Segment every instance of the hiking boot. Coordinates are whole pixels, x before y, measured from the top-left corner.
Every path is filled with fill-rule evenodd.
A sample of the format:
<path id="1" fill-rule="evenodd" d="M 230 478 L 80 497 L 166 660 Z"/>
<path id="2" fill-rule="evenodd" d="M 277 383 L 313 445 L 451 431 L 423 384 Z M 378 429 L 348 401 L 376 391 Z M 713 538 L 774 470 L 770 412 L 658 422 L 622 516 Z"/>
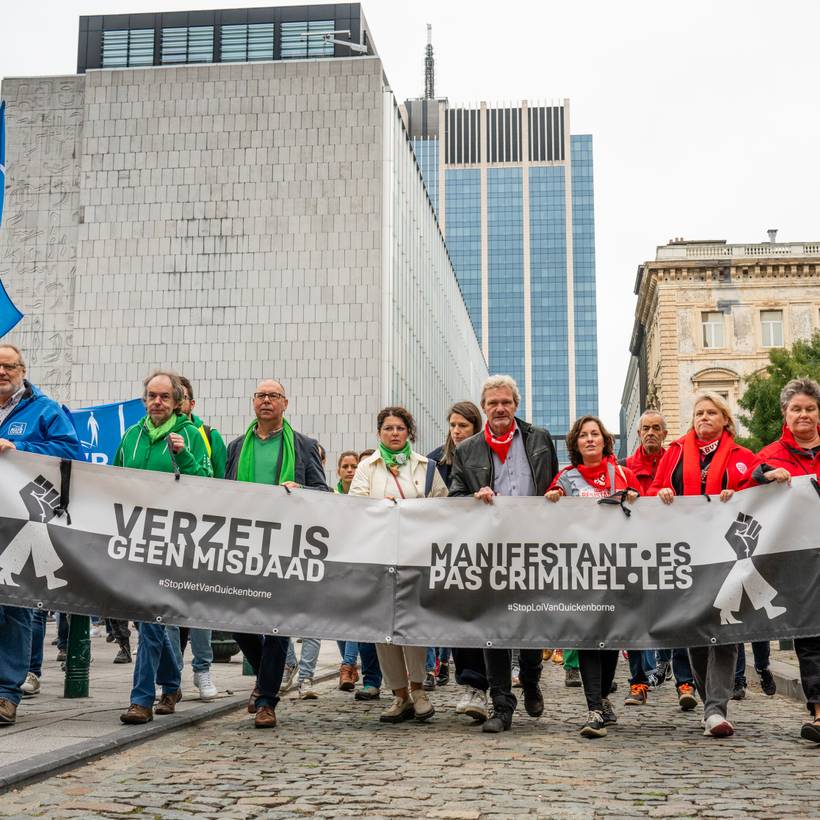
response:
<path id="1" fill-rule="evenodd" d="M 730 699 L 739 701 L 745 699 L 747 694 L 745 684 L 736 682 Z"/>
<path id="2" fill-rule="evenodd" d="M 281 695 L 289 691 L 292 686 L 297 670 L 295 666 L 286 665 L 283 672 L 282 681 L 280 686 L 279 693 Z"/>
<path id="3" fill-rule="evenodd" d="M 563 665 L 564 659 L 563 649 L 554 649 L 552 653 L 551 659 L 554 664 L 559 665 Z"/>
<path id="4" fill-rule="evenodd" d="M 550 660 L 553 653 L 553 649 L 542 649 L 542 661 L 546 662 Z"/>
<path id="5" fill-rule="evenodd" d="M 17 705 L 4 698 L 0 698 L 0 726 L 13 725 L 16 721 Z"/>
<path id="6" fill-rule="evenodd" d="M 435 713 L 435 709 L 425 689 L 411 690 L 411 699 L 413 704 L 414 716 L 416 720 L 421 721 L 429 720 Z"/>
<path id="7" fill-rule="evenodd" d="M 28 672 L 25 681 L 20 687 L 24 698 L 32 697 L 38 694 L 40 690 L 40 680 L 38 676 L 32 672 Z"/>
<path id="8" fill-rule="evenodd" d="M 113 664 L 126 664 L 132 662 L 132 655 L 130 649 L 130 645 L 126 643 L 121 643 L 119 652 L 118 653 L 113 660 Z"/>
<path id="9" fill-rule="evenodd" d="M 365 701 L 380 699 L 380 688 L 370 685 L 366 685 L 355 691 L 354 699 L 358 701 Z"/>
<path id="10" fill-rule="evenodd" d="M 445 663 L 441 663 L 439 666 L 439 670 L 436 678 L 437 686 L 444 686 L 448 684 L 450 676 L 449 671 L 449 664 Z"/>
<path id="11" fill-rule="evenodd" d="M 679 705 L 682 711 L 691 711 L 697 704 L 697 700 L 694 688 L 690 683 L 682 683 L 677 688 L 679 703 Z"/>
<path id="12" fill-rule="evenodd" d="M 648 699 L 648 684 L 639 683 L 630 685 L 629 693 L 624 701 L 624 706 L 641 706 L 646 704 Z"/>
<path id="13" fill-rule="evenodd" d="M 769 668 L 757 671 L 759 676 L 761 688 L 765 695 L 770 696 L 776 695 L 777 688 L 775 680 Z"/>
<path id="14" fill-rule="evenodd" d="M 456 705 L 455 710 L 456 714 L 466 714 L 466 710 L 472 700 L 472 696 L 473 688 L 469 686 L 462 686 L 462 694 Z"/>
<path id="15" fill-rule="evenodd" d="M 529 716 L 537 718 L 543 714 L 544 708 L 544 702 L 542 693 L 538 684 L 531 688 L 527 688 L 523 690 L 525 710 Z"/>
<path id="16" fill-rule="evenodd" d="M 314 687 L 314 683 L 312 678 L 305 678 L 307 679 L 300 680 L 298 686 L 298 699 L 318 699 L 319 696 Z"/>
<path id="17" fill-rule="evenodd" d="M 617 724 L 617 717 L 612 704 L 608 698 L 602 698 L 602 705 L 601 714 L 603 718 L 605 726 Z"/>
<path id="18" fill-rule="evenodd" d="M 582 682 L 579 668 L 571 668 L 569 667 L 565 669 L 565 687 L 573 688 L 582 686 Z"/>
<path id="19" fill-rule="evenodd" d="M 120 719 L 122 723 L 132 725 L 145 724 L 153 720 L 154 713 L 150 706 L 146 707 L 132 703 L 125 712 L 120 714 Z"/>
<path id="20" fill-rule="evenodd" d="M 179 689 L 175 692 L 167 694 L 163 693 L 160 698 L 158 705 L 155 708 L 154 713 L 158 715 L 169 715 L 174 713 L 176 704 L 182 699 L 181 689 Z"/>
<path id="21" fill-rule="evenodd" d="M 482 726 L 482 732 L 489 733 L 499 733 L 511 729 L 512 713 L 493 710 L 490 717 Z"/>
<path id="22" fill-rule="evenodd" d="M 600 711 L 589 711 L 587 721 L 584 726 L 580 729 L 580 734 L 584 737 L 591 739 L 606 737 L 607 731 L 605 721 L 603 715 Z"/>
<path id="23" fill-rule="evenodd" d="M 430 671 L 426 673 L 425 679 L 422 685 L 423 689 L 427 691 L 433 691 L 436 687 L 436 676 L 434 671 Z"/>
<path id="24" fill-rule="evenodd" d="M 341 664 L 340 668 L 338 689 L 342 691 L 354 691 L 357 675 L 355 667 L 349 664 Z"/>
<path id="25" fill-rule="evenodd" d="M 274 708 L 268 705 L 263 705 L 258 708 L 255 715 L 254 726 L 259 729 L 268 728 L 275 728 L 277 721 Z"/>
<path id="26" fill-rule="evenodd" d="M 719 738 L 729 737 L 734 734 L 734 730 L 730 721 L 718 714 L 713 714 L 705 719 L 703 736 L 709 736 Z"/>
<path id="27" fill-rule="evenodd" d="M 250 714 L 257 714 L 256 700 L 261 694 L 260 690 L 256 686 L 252 691 L 249 697 L 247 704 L 247 712 Z"/>
<path id="28" fill-rule="evenodd" d="M 195 672 L 193 676 L 193 684 L 198 688 L 200 700 L 209 701 L 217 697 L 218 693 L 218 689 L 212 680 L 210 670 L 207 671 Z"/>
<path id="29" fill-rule="evenodd" d="M 413 702 L 410 698 L 402 698 L 395 695 L 390 706 L 380 714 L 379 718 L 380 722 L 391 723 L 399 723 L 414 717 L 415 713 Z"/>

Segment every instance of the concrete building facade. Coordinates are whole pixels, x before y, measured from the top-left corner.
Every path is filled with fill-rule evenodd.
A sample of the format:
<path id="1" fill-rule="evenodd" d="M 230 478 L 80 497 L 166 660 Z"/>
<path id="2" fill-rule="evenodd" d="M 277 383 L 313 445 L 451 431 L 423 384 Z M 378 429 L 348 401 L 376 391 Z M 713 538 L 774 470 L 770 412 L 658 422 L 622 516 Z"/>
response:
<path id="1" fill-rule="evenodd" d="M 665 414 L 671 435 L 679 436 L 689 428 L 692 411 L 692 398 L 698 390 L 711 390 L 722 394 L 736 413 L 746 377 L 767 367 L 770 349 L 790 346 L 797 340 L 810 338 L 820 325 L 820 242 L 780 243 L 771 242 L 728 245 L 724 240 L 700 242 L 676 240 L 657 248 L 656 259 L 639 266 L 634 290 L 638 298 L 630 352 L 636 364 L 628 372 L 622 402 L 622 417 L 626 422 L 626 434 L 633 435 L 629 422 L 637 409 L 656 408 Z"/>
<path id="2" fill-rule="evenodd" d="M 289 415 L 295 427 L 319 439 L 332 455 L 343 449 L 373 446 L 377 409 L 389 403 L 404 403 L 417 417 L 422 451 L 444 441 L 447 405 L 456 399 L 477 399 L 486 366 L 383 66 L 377 55 L 328 56 L 197 65 L 160 65 L 91 70 L 77 76 L 5 79 L 2 88 L 8 111 L 7 197 L 0 260 L 10 295 L 27 317 L 8 338 L 27 352 L 31 379 L 60 400 L 77 407 L 138 396 L 143 378 L 154 366 L 172 366 L 193 379 L 203 417 L 232 437 L 247 426 L 255 381 L 271 376 L 281 379 L 291 397 Z"/>

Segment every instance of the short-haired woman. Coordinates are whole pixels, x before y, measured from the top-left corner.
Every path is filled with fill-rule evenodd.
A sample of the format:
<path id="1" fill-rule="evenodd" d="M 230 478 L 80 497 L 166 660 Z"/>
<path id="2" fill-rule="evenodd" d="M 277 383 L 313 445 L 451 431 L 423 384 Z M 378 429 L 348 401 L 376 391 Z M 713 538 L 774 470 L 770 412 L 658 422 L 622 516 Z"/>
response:
<path id="1" fill-rule="evenodd" d="M 586 415 L 580 418 L 574 423 L 566 439 L 571 465 L 558 473 L 545 495 L 550 501 L 557 502 L 563 496 L 602 498 L 623 492 L 630 503 L 638 497 L 638 481 L 629 469 L 618 465 L 614 455 L 614 439 L 597 416 Z M 615 649 L 580 649 L 578 653 L 579 667 L 588 709 L 587 721 L 581 729 L 582 736 L 596 739 L 607 735 L 607 726 L 618 721 L 608 696 L 611 690 L 620 653 Z"/>
<path id="2" fill-rule="evenodd" d="M 377 418 L 378 448 L 373 454 L 360 461 L 350 486 L 349 495 L 393 500 L 424 497 L 428 459 L 412 450 L 410 444 L 415 438 L 415 423 L 411 414 L 404 407 L 390 406 L 380 411 Z M 397 723 L 414 717 L 422 721 L 430 719 L 435 711 L 423 686 L 426 673 L 426 647 L 399 646 L 391 644 L 377 644 L 377 652 L 385 685 L 392 690 L 394 697 L 392 705 L 379 716 L 382 722 Z M 447 487 L 438 472 L 434 471 L 429 496 L 444 497 L 448 494 Z"/>

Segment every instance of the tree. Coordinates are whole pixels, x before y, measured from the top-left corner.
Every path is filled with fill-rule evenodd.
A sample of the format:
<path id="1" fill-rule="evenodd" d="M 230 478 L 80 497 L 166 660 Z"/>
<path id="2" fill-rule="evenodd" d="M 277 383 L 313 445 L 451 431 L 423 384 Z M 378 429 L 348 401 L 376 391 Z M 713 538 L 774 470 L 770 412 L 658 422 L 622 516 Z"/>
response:
<path id="1" fill-rule="evenodd" d="M 762 447 L 779 438 L 783 422 L 779 399 L 781 389 L 793 378 L 809 377 L 820 382 L 820 331 L 816 331 L 810 340 L 796 341 L 790 351 L 784 348 L 774 349 L 769 352 L 769 364 L 763 373 L 756 373 L 746 378 L 747 387 L 739 402 L 740 407 L 748 411 L 748 415 L 740 414 L 740 419 L 749 432 L 749 436 L 737 438 L 738 443 L 756 452 Z"/>

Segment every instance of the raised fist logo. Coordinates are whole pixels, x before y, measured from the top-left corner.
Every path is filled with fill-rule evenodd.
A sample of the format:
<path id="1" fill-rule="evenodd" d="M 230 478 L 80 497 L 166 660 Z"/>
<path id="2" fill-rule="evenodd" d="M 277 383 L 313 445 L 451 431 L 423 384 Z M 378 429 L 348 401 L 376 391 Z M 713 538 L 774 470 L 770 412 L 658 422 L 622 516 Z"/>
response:
<path id="1" fill-rule="evenodd" d="M 724 536 L 735 552 L 737 559 L 720 589 L 713 605 L 720 610 L 720 619 L 721 625 L 741 623 L 733 614 L 740 610 L 743 592 L 747 594 L 755 609 L 764 609 L 770 620 L 786 612 L 786 608 L 772 604 L 778 593 L 763 577 L 754 565 L 752 557 L 758 545 L 762 527 L 760 523 L 750 515 L 740 512 Z"/>
<path id="2" fill-rule="evenodd" d="M 52 519 L 59 504 L 60 494 L 49 481 L 40 475 L 20 490 L 20 495 L 28 512 L 30 520 L 42 523 L 46 523 Z"/>
<path id="3" fill-rule="evenodd" d="M 739 513 L 736 520 L 732 524 L 724 537 L 735 551 L 738 559 L 751 557 L 757 546 L 761 529 L 761 525 L 750 515 Z"/>

